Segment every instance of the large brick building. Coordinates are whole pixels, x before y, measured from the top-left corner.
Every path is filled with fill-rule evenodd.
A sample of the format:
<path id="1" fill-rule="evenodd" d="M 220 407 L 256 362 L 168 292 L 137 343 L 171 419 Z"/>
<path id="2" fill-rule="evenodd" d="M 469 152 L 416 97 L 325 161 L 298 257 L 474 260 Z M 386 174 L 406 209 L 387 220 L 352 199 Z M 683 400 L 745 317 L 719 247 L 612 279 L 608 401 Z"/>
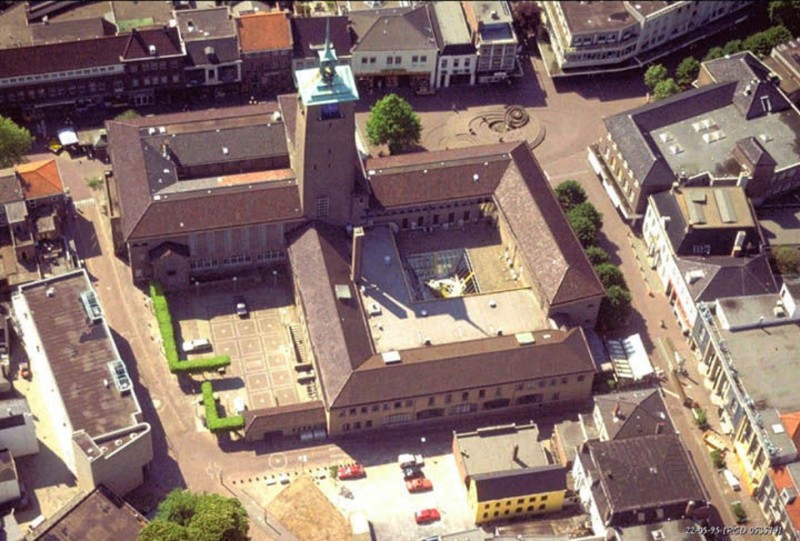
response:
<path id="1" fill-rule="evenodd" d="M 580 325 L 594 325 L 603 290 L 532 153 L 524 144 L 504 144 L 458 150 L 361 160 L 356 152 L 354 106 L 359 97 L 350 67 L 338 65 L 335 52 L 328 46 L 320 52 L 320 67 L 296 72 L 300 95 L 281 96 L 277 103 L 108 123 L 114 173 L 112 219 L 119 250 L 127 255 L 135 282 L 160 281 L 169 289 L 183 290 L 196 280 L 207 280 L 288 262 L 300 324 L 292 333 L 307 347 L 301 363 L 310 363 L 321 386 L 320 401 L 247 411 L 247 438 L 252 439 L 306 429 L 337 434 L 511 408 L 522 410 L 561 407 L 589 400 L 595 367 Z"/>

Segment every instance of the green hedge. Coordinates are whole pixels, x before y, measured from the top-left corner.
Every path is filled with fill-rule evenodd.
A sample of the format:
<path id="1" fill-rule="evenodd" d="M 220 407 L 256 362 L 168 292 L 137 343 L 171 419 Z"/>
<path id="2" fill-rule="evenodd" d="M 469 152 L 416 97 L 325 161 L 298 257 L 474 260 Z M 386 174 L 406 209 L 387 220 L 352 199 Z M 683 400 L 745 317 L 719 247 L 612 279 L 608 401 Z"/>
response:
<path id="1" fill-rule="evenodd" d="M 166 297 L 159 283 L 151 282 L 149 289 L 155 315 L 157 319 L 162 341 L 170 372 L 193 374 L 216 370 L 231 364 L 230 356 L 216 356 L 191 360 L 180 361 L 178 350 L 178 345 L 175 339 L 174 328 Z"/>
<path id="2" fill-rule="evenodd" d="M 213 393 L 212 381 L 204 381 L 201 385 L 201 389 L 207 426 L 212 433 L 217 433 L 236 430 L 244 428 L 245 423 L 244 416 L 238 415 L 223 417 L 219 417 L 217 408 Z"/>

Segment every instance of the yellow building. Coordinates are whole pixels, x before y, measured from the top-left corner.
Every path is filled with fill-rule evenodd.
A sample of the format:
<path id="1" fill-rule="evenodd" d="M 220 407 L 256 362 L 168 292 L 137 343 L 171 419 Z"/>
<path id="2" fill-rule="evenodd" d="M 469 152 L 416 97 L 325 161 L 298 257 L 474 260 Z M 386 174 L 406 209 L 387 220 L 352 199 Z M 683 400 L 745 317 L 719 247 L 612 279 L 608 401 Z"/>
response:
<path id="1" fill-rule="evenodd" d="M 514 424 L 479 429 L 472 432 L 454 433 L 453 450 L 460 475 L 467 488 L 469 504 L 477 524 L 528 515 L 535 515 L 558 511 L 562 509 L 567 488 L 566 471 L 562 465 L 556 463 L 538 440 L 539 433 L 538 428 L 534 423 L 518 426 Z"/>

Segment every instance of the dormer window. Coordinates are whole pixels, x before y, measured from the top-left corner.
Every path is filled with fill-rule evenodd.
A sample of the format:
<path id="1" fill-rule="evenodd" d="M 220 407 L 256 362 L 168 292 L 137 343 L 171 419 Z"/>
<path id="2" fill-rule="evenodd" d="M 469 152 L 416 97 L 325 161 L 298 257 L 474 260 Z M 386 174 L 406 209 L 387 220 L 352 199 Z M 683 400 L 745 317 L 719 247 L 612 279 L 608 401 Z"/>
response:
<path id="1" fill-rule="evenodd" d="M 768 96 L 762 96 L 760 99 L 762 106 L 763 109 L 765 113 L 770 113 L 771 111 L 771 105 L 770 100 Z"/>

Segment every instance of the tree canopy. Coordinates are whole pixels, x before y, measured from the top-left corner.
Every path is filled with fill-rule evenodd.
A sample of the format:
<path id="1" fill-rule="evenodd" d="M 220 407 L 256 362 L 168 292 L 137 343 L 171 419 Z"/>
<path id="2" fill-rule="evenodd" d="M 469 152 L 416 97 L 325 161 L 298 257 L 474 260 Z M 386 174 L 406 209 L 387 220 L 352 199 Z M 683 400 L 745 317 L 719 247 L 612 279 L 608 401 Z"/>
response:
<path id="1" fill-rule="evenodd" d="M 604 287 L 607 289 L 613 286 L 618 286 L 627 289 L 627 285 L 623 274 L 619 267 L 610 263 L 602 263 L 594 267 L 595 271 Z"/>
<path id="2" fill-rule="evenodd" d="M 770 19 L 773 23 L 783 25 L 794 35 L 800 34 L 800 0 L 771 0 L 768 5 L 768 14 Z"/>
<path id="3" fill-rule="evenodd" d="M 700 62 L 692 56 L 690 56 L 683 59 L 676 69 L 676 79 L 678 84 L 685 87 L 691 84 L 698 76 L 700 68 Z"/>
<path id="4" fill-rule="evenodd" d="M 572 216 L 568 215 L 568 220 L 579 241 L 584 248 L 591 246 L 597 245 L 598 239 L 598 230 L 590 219 L 582 215 Z"/>
<path id="5" fill-rule="evenodd" d="M 784 25 L 777 25 L 760 32 L 756 33 L 746 38 L 742 44 L 742 49 L 750 51 L 762 58 L 769 55 L 773 47 L 792 39 L 792 34 Z"/>
<path id="6" fill-rule="evenodd" d="M 660 64 L 654 64 L 647 69 L 644 75 L 644 81 L 647 87 L 652 91 L 654 91 L 658 83 L 667 79 L 668 75 L 667 68 Z"/>
<path id="7" fill-rule="evenodd" d="M 631 311 L 631 296 L 629 291 L 619 286 L 614 285 L 606 289 L 606 293 L 601 303 L 598 315 L 597 325 L 600 330 L 613 330 L 621 328 L 627 323 L 628 317 Z"/>
<path id="8" fill-rule="evenodd" d="M 657 83 L 653 91 L 653 96 L 655 100 L 660 100 L 674 95 L 680 93 L 681 89 L 674 79 L 669 78 Z"/>
<path id="9" fill-rule="evenodd" d="M 795 248 L 784 246 L 778 246 L 773 252 L 773 256 L 777 269 L 780 274 L 792 275 L 800 272 L 800 252 Z"/>
<path id="10" fill-rule="evenodd" d="M 401 153 L 407 151 L 415 144 L 419 142 L 421 134 L 421 122 L 419 117 L 413 110 L 409 103 L 395 94 L 389 94 L 377 102 L 371 109 L 369 118 L 366 125 L 367 137 L 371 145 L 378 145 L 387 144 L 391 154 Z"/>
<path id="11" fill-rule="evenodd" d="M 512 3 L 512 13 L 514 24 L 518 33 L 522 36 L 526 36 L 535 35 L 541 22 L 541 8 L 536 1 L 520 1 Z"/>
<path id="12" fill-rule="evenodd" d="M 726 54 L 722 47 L 712 47 L 703 58 L 703 61 L 707 61 L 717 59 L 722 57 Z"/>
<path id="13" fill-rule="evenodd" d="M 734 39 L 727 42 L 722 49 L 723 55 L 732 55 L 738 53 L 742 51 L 742 45 L 743 43 L 741 39 Z"/>
<path id="14" fill-rule="evenodd" d="M 196 494 L 187 490 L 175 489 L 160 504 L 154 519 L 140 534 L 138 541 L 248 541 L 247 533 L 249 528 L 247 513 L 238 500 L 214 494 Z"/>
<path id="15" fill-rule="evenodd" d="M 600 229 L 603 224 L 603 216 L 590 202 L 586 201 L 574 206 L 568 211 L 567 211 L 569 219 L 571 220 L 580 216 L 584 217 L 590 220 L 596 229 Z"/>
<path id="16" fill-rule="evenodd" d="M 128 120 L 142 117 L 136 110 L 132 109 L 127 109 L 116 116 L 113 120 L 119 121 Z"/>
<path id="17" fill-rule="evenodd" d="M 557 197 L 562 208 L 565 212 L 570 210 L 572 208 L 587 201 L 587 195 L 580 183 L 576 180 L 568 180 L 559 184 L 554 190 Z"/>
<path id="18" fill-rule="evenodd" d="M 600 265 L 609 262 L 610 256 L 605 250 L 598 246 L 589 246 L 584 250 L 587 257 L 592 265 Z"/>
<path id="19" fill-rule="evenodd" d="M 19 126 L 9 118 L 0 116 L 0 167 L 9 167 L 20 162 L 23 155 L 29 151 L 33 142 L 33 138 L 28 129 Z"/>

